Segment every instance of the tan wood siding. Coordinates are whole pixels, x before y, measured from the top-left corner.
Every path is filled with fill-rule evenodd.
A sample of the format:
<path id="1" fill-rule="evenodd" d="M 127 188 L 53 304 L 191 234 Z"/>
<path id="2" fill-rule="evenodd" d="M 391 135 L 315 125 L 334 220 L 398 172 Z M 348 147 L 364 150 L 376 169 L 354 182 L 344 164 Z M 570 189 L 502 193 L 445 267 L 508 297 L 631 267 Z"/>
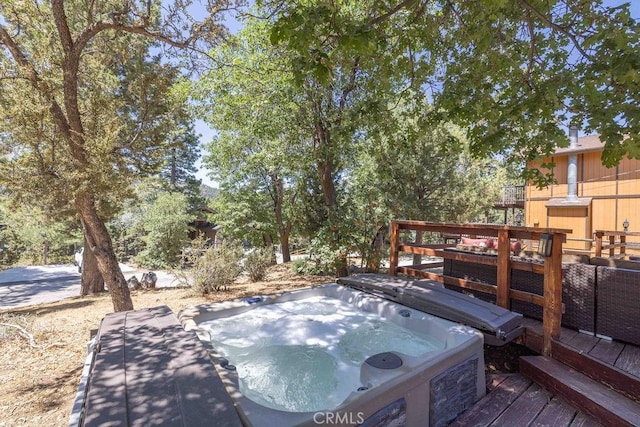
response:
<path id="1" fill-rule="evenodd" d="M 527 225 L 534 226 L 536 221 L 539 227 L 556 227 L 574 230 L 567 238 L 577 238 L 592 239 L 594 230 L 603 230 L 620 231 L 624 229 L 622 223 L 626 219 L 630 222 L 629 231 L 640 231 L 640 159 L 623 159 L 617 167 L 608 168 L 602 165 L 601 158 L 602 151 L 588 151 L 578 153 L 578 196 L 582 198 L 592 198 L 590 208 L 546 208 L 549 199 L 564 198 L 567 194 L 567 176 L 568 154 L 559 154 L 550 159 L 545 159 L 546 162 L 553 161 L 555 165 L 554 171 L 556 183 L 541 191 L 528 184 L 526 188 L 525 215 Z M 566 247 L 576 247 L 575 243 L 568 242 Z M 630 241 L 640 241 L 630 237 Z"/>
<path id="2" fill-rule="evenodd" d="M 547 227 L 547 216 L 546 201 L 534 201 L 528 200 L 525 205 L 525 213 L 526 215 L 525 220 L 526 226 L 539 227 Z"/>
<path id="3" fill-rule="evenodd" d="M 555 163 L 554 172 L 554 176 L 557 182 L 557 186 L 567 185 L 567 180 L 568 156 L 563 156 L 561 157 L 553 157 L 553 162 Z M 566 188 L 565 193 L 566 195 Z M 555 192 L 554 195 L 555 198 Z"/>
<path id="4" fill-rule="evenodd" d="M 618 194 L 623 195 L 636 194 L 640 194 L 640 160 L 623 159 L 618 168 Z"/>
<path id="5" fill-rule="evenodd" d="M 594 199 L 592 202 L 592 217 L 593 231 L 598 230 L 617 230 L 622 226 L 620 225 L 616 226 L 616 199 Z"/>

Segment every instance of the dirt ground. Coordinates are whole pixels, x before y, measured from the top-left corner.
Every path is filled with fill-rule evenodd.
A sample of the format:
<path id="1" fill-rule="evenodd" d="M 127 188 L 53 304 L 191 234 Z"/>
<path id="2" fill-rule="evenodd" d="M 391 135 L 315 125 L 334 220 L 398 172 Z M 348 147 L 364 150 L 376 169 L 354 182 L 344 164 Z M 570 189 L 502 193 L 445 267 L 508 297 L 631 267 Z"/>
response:
<path id="1" fill-rule="evenodd" d="M 71 298 L 58 302 L 0 312 L 0 420 L 0 426 L 62 426 L 67 424 L 86 355 L 86 346 L 92 329 L 97 329 L 104 315 L 114 310 L 108 294 L 95 296 Z M 227 291 L 204 297 L 193 294 L 189 288 L 165 288 L 148 291 L 132 291 L 132 299 L 136 309 L 161 305 L 167 305 L 177 314 L 181 309 L 192 305 L 229 299 L 282 292 L 287 290 L 334 282 L 332 277 L 305 276 L 295 275 L 287 265 L 277 265 L 270 269 L 264 281 L 251 284 L 244 276 Z M 518 347 L 501 347 L 499 351 L 491 350 L 485 353 L 487 372 L 511 372 L 517 369 L 517 362 L 513 361 L 521 351 Z"/>

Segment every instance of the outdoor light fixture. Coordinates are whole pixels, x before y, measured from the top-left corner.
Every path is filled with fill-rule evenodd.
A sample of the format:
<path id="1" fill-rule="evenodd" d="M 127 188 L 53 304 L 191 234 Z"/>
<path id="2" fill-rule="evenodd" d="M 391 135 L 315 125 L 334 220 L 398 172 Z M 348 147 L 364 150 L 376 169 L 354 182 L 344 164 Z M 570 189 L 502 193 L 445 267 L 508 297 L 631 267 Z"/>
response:
<path id="1" fill-rule="evenodd" d="M 539 243 L 538 250 L 538 254 L 544 257 L 551 257 L 552 248 L 553 234 L 541 233 Z"/>
<path id="2" fill-rule="evenodd" d="M 625 219 L 623 223 L 624 232 L 628 232 L 629 224 L 629 223 L 628 219 Z"/>

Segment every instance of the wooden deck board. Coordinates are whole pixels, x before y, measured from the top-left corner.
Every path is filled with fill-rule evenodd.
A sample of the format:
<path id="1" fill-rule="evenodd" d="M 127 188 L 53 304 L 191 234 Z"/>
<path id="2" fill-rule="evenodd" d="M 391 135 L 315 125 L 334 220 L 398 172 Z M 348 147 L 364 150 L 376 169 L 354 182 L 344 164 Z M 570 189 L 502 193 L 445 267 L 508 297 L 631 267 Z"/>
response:
<path id="1" fill-rule="evenodd" d="M 550 394 L 533 382 L 508 408 L 503 411 L 500 415 L 491 425 L 498 426 L 526 426 L 533 422 L 546 406 L 551 398 Z"/>
<path id="2" fill-rule="evenodd" d="M 615 366 L 636 377 L 640 377 L 640 348 L 632 345 L 627 344 L 624 348 L 616 361 Z"/>
<path id="3" fill-rule="evenodd" d="M 489 425 L 513 402 L 532 384 L 532 381 L 520 375 L 511 375 L 503 381 L 496 385 L 495 389 L 488 394 L 467 411 L 466 411 L 449 425 L 462 427 L 471 425 L 478 426 L 485 426 Z"/>
<path id="4" fill-rule="evenodd" d="M 569 427 L 598 427 L 602 425 L 592 418 L 581 412 L 578 412 Z"/>
<path id="5" fill-rule="evenodd" d="M 624 394 L 630 398 L 640 402 L 640 382 L 637 378 L 621 369 L 597 359 L 593 356 L 584 352 L 580 352 L 569 345 L 554 341 L 552 354 L 553 358 L 578 371 Z"/>
<path id="6" fill-rule="evenodd" d="M 497 388 L 499 384 L 506 380 L 509 376 L 513 376 L 513 374 L 503 373 L 500 373 L 496 374 L 492 374 L 488 380 L 487 383 L 487 388 L 488 392 L 490 392 Z"/>
<path id="7" fill-rule="evenodd" d="M 541 412 L 537 418 L 529 425 L 533 427 L 547 427 L 551 426 L 558 427 L 569 426 L 574 419 L 578 411 L 563 400 L 557 397 L 553 397 L 545 408 Z"/>
<path id="8" fill-rule="evenodd" d="M 569 329 L 562 327 L 559 341 L 567 346 L 577 350 L 578 353 L 582 352 L 606 365 L 612 366 L 634 377 L 640 378 L 640 347 L 634 345 L 588 335 Z M 525 335 L 526 339 L 525 345 L 537 352 L 536 345 L 541 339 L 542 327 L 542 323 L 537 320 L 529 318 L 523 318 L 523 325 L 526 329 Z M 596 344 L 591 347 L 591 340 Z M 590 351 L 586 352 L 584 350 L 590 347 Z"/>
<path id="9" fill-rule="evenodd" d="M 552 395 L 548 392 L 522 375 L 517 373 L 494 374 L 489 377 L 487 385 L 489 392 L 485 397 L 451 423 L 450 426 L 513 426 L 528 425 L 540 427 L 567 427 L 571 425 L 580 426 L 598 426 L 597 421 L 588 416 L 582 415 L 578 416 L 580 412 L 565 401 Z"/>
<path id="10" fill-rule="evenodd" d="M 520 368 L 522 373 L 550 391 L 563 396 L 567 401 L 583 410 L 593 417 L 611 425 L 622 426 L 640 425 L 640 404 L 625 397 L 606 386 L 589 378 L 583 374 L 572 369 L 557 360 L 542 356 L 521 356 L 520 361 Z"/>
<path id="11" fill-rule="evenodd" d="M 625 346 L 622 342 L 614 341 L 604 339 L 600 339 L 599 341 L 589 353 L 589 355 L 603 362 L 611 365 L 615 365 L 615 363 Z"/>
<path id="12" fill-rule="evenodd" d="M 561 330 L 561 334 L 559 340 L 561 342 L 565 343 L 569 343 L 575 337 L 580 333 L 578 331 L 562 327 Z"/>
<path id="13" fill-rule="evenodd" d="M 577 333 L 572 339 L 567 342 L 567 344 L 580 352 L 589 353 L 597 344 L 600 339 L 591 335 L 583 333 Z"/>

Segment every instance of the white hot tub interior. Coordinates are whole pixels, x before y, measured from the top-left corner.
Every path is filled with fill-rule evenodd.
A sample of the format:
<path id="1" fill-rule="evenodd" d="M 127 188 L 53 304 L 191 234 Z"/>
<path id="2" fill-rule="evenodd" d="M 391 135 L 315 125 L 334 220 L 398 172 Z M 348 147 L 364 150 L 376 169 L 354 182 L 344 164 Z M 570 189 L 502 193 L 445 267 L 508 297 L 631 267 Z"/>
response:
<path id="1" fill-rule="evenodd" d="M 259 299 L 231 301 L 195 307 L 180 315 L 186 330 L 194 329 L 201 340 L 211 346 L 212 358 L 246 425 L 314 425 L 314 418 L 321 410 L 357 414 L 356 421 L 389 416 L 393 412 L 399 421 L 409 426 L 418 421 L 428 423 L 435 413 L 441 419 L 450 420 L 460 408 L 484 396 L 484 368 L 482 348 L 482 334 L 475 330 L 350 288 L 332 284 Z M 394 359 L 400 364 L 390 368 L 377 365 Z M 452 380 L 461 389 L 454 392 L 449 391 Z"/>
<path id="2" fill-rule="evenodd" d="M 240 390 L 244 395 L 261 404 L 270 408 L 294 412 L 316 411 L 337 406 L 359 388 L 376 386 L 371 382 L 363 385 L 360 380 L 360 368 L 367 358 L 375 354 L 392 351 L 413 357 L 423 357 L 426 353 L 446 348 L 444 338 L 407 328 L 385 320 L 376 314 L 364 312 L 351 304 L 336 298 L 325 296 L 317 296 L 299 300 L 261 306 L 249 311 L 224 318 L 201 322 L 199 327 L 208 332 L 213 346 L 236 367 L 240 381 Z"/>

